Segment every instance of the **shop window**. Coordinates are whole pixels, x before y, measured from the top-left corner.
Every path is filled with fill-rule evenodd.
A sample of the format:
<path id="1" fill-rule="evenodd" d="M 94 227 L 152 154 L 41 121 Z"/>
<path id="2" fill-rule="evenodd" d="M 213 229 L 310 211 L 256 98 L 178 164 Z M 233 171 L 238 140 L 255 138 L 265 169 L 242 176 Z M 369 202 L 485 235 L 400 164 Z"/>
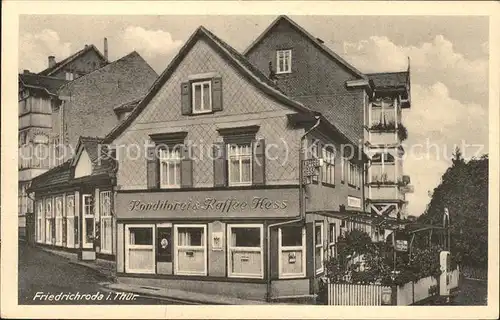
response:
<path id="1" fill-rule="evenodd" d="M 55 221 L 56 235 L 55 239 L 56 241 L 56 245 L 61 246 L 62 246 L 63 234 L 63 198 L 61 197 L 56 197 L 55 200 Z"/>
<path id="2" fill-rule="evenodd" d="M 88 194 L 84 194 L 86 195 L 82 195 L 82 199 L 83 203 L 82 208 L 82 223 L 83 221 L 82 228 L 82 248 L 93 248 L 93 242 L 95 235 L 95 226 L 94 205 L 94 201 L 92 195 Z"/>
<path id="3" fill-rule="evenodd" d="M 305 250 L 305 228 L 297 226 L 291 226 L 287 227 L 279 228 L 278 243 L 279 241 L 279 277 L 282 278 L 305 277 L 305 272 L 306 259 Z"/>
<path id="4" fill-rule="evenodd" d="M 329 226 L 329 231 L 328 238 L 329 236 L 328 246 L 329 256 L 331 257 L 335 257 L 337 252 L 336 251 L 336 238 L 337 240 L 336 231 L 336 224 L 334 223 L 330 223 Z"/>
<path id="5" fill-rule="evenodd" d="M 52 232 L 53 228 L 52 221 L 52 213 L 53 215 L 52 208 L 52 198 L 49 198 L 45 199 L 45 240 L 46 244 L 52 244 Z"/>
<path id="6" fill-rule="evenodd" d="M 126 230 L 125 257 L 125 272 L 132 273 L 155 273 L 155 248 L 154 225 L 148 225 L 125 225 Z"/>
<path id="7" fill-rule="evenodd" d="M 314 231 L 315 229 L 315 266 L 316 274 L 322 273 L 324 270 L 324 261 L 323 240 L 323 223 L 321 222 L 317 222 L 316 221 Z"/>
<path id="8" fill-rule="evenodd" d="M 277 50 L 277 69 L 276 73 L 279 74 L 287 73 L 291 73 L 292 54 L 292 50 L 288 49 L 289 50 Z"/>
<path id="9" fill-rule="evenodd" d="M 176 225 L 174 237 L 175 241 L 175 255 L 174 259 L 175 263 L 175 273 L 181 275 L 207 275 L 207 252 L 206 229 L 206 225 Z"/>
<path id="10" fill-rule="evenodd" d="M 37 201 L 36 202 L 36 215 L 37 219 L 36 232 L 37 242 L 39 243 L 43 243 L 44 239 L 44 217 L 43 202 L 39 200 Z"/>
<path id="11" fill-rule="evenodd" d="M 245 144 L 241 145 L 229 144 L 228 147 L 228 168 L 229 184 L 230 186 L 241 185 L 250 185 L 252 182 L 252 151 L 251 144 Z"/>
<path id="12" fill-rule="evenodd" d="M 335 183 L 335 155 L 333 151 L 332 150 L 323 148 L 322 150 L 323 154 L 322 180 L 322 183 L 325 184 L 334 185 Z"/>
<path id="13" fill-rule="evenodd" d="M 181 158 L 181 156 L 179 148 L 172 148 L 170 149 L 164 149 L 160 150 L 160 170 L 161 184 L 161 188 L 176 188 L 180 187 Z"/>
<path id="14" fill-rule="evenodd" d="M 68 248 L 74 248 L 78 241 L 78 216 L 75 217 L 74 202 L 74 196 L 69 194 L 66 198 L 66 218 L 67 222 L 66 225 L 67 239 L 66 244 Z"/>
<path id="15" fill-rule="evenodd" d="M 100 193 L 100 208 L 101 230 L 100 228 L 101 234 L 101 252 L 103 253 L 112 254 L 112 227 L 111 204 L 111 191 L 104 191 Z"/>
<path id="16" fill-rule="evenodd" d="M 231 277 L 258 278 L 263 278 L 263 226 L 260 224 L 248 224 L 244 225 L 228 225 L 228 276 Z"/>

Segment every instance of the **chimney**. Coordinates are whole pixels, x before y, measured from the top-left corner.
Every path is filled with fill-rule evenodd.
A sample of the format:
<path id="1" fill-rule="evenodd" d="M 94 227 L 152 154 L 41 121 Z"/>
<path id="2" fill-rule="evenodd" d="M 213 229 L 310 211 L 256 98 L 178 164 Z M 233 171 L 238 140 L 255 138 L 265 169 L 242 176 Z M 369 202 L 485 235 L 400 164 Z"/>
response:
<path id="1" fill-rule="evenodd" d="M 107 61 L 108 59 L 108 42 L 106 36 L 104 39 L 104 56 Z"/>
<path id="2" fill-rule="evenodd" d="M 88 44 L 85 44 L 84 48 L 88 48 Z"/>
<path id="3" fill-rule="evenodd" d="M 23 74 L 30 74 L 30 70 L 26 69 L 24 69 L 23 72 Z"/>
<path id="4" fill-rule="evenodd" d="M 48 66 L 49 68 L 54 66 L 56 64 L 55 57 L 56 56 L 51 56 L 53 55 L 49 56 L 48 57 Z"/>

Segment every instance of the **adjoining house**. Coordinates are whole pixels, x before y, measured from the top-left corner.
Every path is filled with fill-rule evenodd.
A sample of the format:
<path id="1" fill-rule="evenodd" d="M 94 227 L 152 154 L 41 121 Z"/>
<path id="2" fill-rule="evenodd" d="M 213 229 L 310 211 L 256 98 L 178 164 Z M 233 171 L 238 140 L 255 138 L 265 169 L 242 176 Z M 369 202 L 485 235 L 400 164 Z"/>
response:
<path id="1" fill-rule="evenodd" d="M 35 206 L 33 218 L 36 222 L 34 241 L 38 244 L 77 252 L 82 259 L 95 259 L 97 254 L 109 259 L 113 259 L 114 250 L 111 188 L 115 183 L 113 170 L 114 166 L 100 147 L 101 141 L 98 137 L 103 136 L 125 119 L 135 101 L 146 93 L 158 77 L 156 73 L 136 51 L 131 53 L 92 72 L 65 83 L 57 91 L 55 97 L 59 103 L 51 111 L 52 118 L 50 131 L 47 135 L 45 142 L 51 154 L 52 169 L 34 178 L 28 191 L 34 194 Z"/>
<path id="2" fill-rule="evenodd" d="M 267 74 L 285 94 L 315 110 L 320 112 L 344 134 L 364 147 L 371 160 L 366 166 L 363 173 L 365 188 L 364 195 L 366 199 L 364 211 L 392 220 L 406 218 L 406 205 L 405 192 L 411 192 L 410 179 L 403 172 L 403 151 L 402 143 L 406 138 L 407 132 L 402 122 L 402 109 L 410 108 L 410 69 L 403 71 L 365 74 L 355 68 L 326 46 L 322 40 L 313 36 L 287 16 L 279 16 L 270 25 L 245 51 L 245 56 L 262 72 Z M 349 176 L 352 168 L 348 161 L 341 159 L 342 172 Z M 376 228 L 370 228 L 374 239 L 384 232 Z M 349 203 L 359 205 L 359 201 L 353 198 Z M 348 185 L 350 179 L 346 177 Z"/>
<path id="3" fill-rule="evenodd" d="M 49 56 L 47 68 L 39 73 L 33 73 L 26 69 L 19 76 L 19 100 L 19 182 L 18 199 L 19 233 L 32 243 L 34 234 L 29 232 L 33 230 L 33 225 L 29 226 L 26 233 L 26 215 L 33 215 L 33 202 L 26 191 L 29 187 L 33 178 L 51 168 L 57 164 L 48 150 L 51 138 L 59 133 L 60 128 L 55 128 L 59 119 L 58 113 L 53 111 L 58 109 L 61 102 L 58 96 L 58 89 L 68 82 L 102 67 L 109 63 L 107 56 L 107 40 L 103 39 L 105 51 L 104 55 L 93 45 L 87 45 L 77 52 L 58 62 L 54 56 Z"/>
<path id="4" fill-rule="evenodd" d="M 117 221 L 116 248 L 117 274 L 121 281 L 216 293 L 256 299 L 277 299 L 293 296 L 312 297 L 317 290 L 318 279 L 325 271 L 324 260 L 335 252 L 335 240 L 343 225 L 341 219 L 333 217 L 329 213 L 362 214 L 363 202 L 362 166 L 366 158 L 357 142 L 344 134 L 323 115 L 305 104 L 291 98 L 243 56 L 203 26 L 195 31 L 152 88 L 125 121 L 104 138 L 104 143 L 116 151 L 118 165 L 114 213 Z M 304 159 L 324 159 L 309 168 L 315 174 L 308 178 L 308 186 L 302 189 L 299 180 L 301 145 Z M 349 170 L 344 172 L 338 151 L 342 144 L 352 146 Z M 127 154 L 131 146 L 139 150 L 139 158 Z"/>

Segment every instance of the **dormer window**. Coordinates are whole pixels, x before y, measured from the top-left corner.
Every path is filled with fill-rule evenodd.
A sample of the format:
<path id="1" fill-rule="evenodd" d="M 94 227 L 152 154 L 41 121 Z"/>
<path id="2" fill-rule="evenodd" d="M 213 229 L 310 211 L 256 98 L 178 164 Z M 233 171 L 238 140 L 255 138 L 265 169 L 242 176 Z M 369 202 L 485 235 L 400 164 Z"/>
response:
<path id="1" fill-rule="evenodd" d="M 277 69 L 276 73 L 278 74 L 291 73 L 291 62 L 292 52 L 291 48 L 286 50 L 278 50 L 277 53 Z"/>
<path id="2" fill-rule="evenodd" d="M 198 82 L 193 82 L 192 85 L 192 113 L 195 114 L 211 112 L 212 110 L 212 98 L 211 85 L 211 81 L 202 81 Z"/>
<path id="3" fill-rule="evenodd" d="M 70 81 L 74 80 L 74 74 L 70 72 L 66 72 L 65 77 L 65 79 Z"/>

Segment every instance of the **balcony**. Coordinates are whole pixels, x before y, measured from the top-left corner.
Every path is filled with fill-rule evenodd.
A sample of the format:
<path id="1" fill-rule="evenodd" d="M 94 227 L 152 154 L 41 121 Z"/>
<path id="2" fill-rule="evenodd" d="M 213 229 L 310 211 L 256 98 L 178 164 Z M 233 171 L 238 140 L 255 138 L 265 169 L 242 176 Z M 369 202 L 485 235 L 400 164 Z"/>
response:
<path id="1" fill-rule="evenodd" d="M 369 129 L 369 138 L 370 144 L 375 145 L 383 145 L 394 144 L 399 143 L 405 141 L 408 137 L 408 132 L 406 127 L 401 123 L 396 124 L 393 120 L 389 122 L 383 122 L 373 123 Z"/>
<path id="2" fill-rule="evenodd" d="M 373 200 L 392 200 L 390 201 L 399 200 L 404 200 L 404 194 L 399 190 L 399 186 L 396 184 L 391 185 L 368 185 L 368 199 Z"/>

